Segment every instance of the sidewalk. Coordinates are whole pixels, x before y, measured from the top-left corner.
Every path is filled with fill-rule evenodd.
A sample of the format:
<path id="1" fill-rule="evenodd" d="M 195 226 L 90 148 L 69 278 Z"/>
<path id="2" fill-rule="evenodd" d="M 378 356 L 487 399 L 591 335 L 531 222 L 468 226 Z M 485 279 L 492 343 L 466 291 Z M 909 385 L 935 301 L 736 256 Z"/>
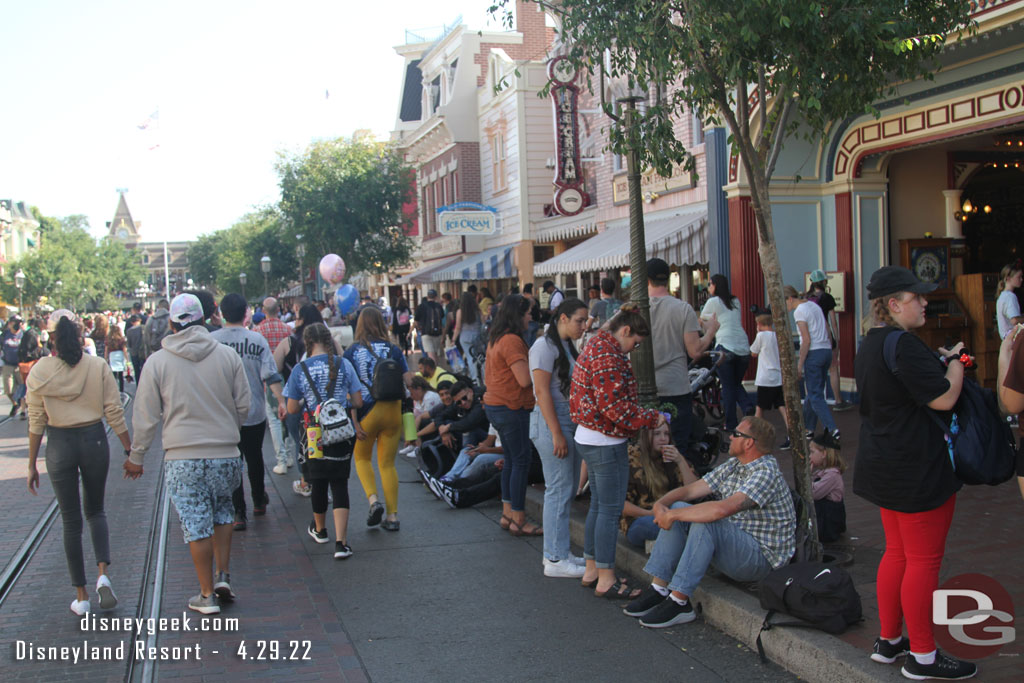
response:
<path id="1" fill-rule="evenodd" d="M 768 658 L 797 675 L 811 681 L 903 681 L 898 665 L 886 666 L 871 661 L 868 656 L 879 630 L 875 583 L 877 567 L 884 550 L 884 537 L 877 507 L 852 494 L 852 474 L 858 443 L 860 419 L 856 409 L 834 414 L 842 434 L 843 456 L 847 464 L 845 480 L 848 531 L 837 545 L 829 546 L 853 555 L 853 563 L 847 566 L 863 601 L 865 621 L 837 637 L 807 629 L 775 629 L 764 634 L 763 641 Z M 1015 481 L 996 487 L 965 486 L 958 495 L 957 506 L 940 575 L 940 583 L 963 573 L 983 573 L 996 579 L 1010 594 L 1018 611 L 1024 606 L 1024 546 L 1018 541 L 1024 506 Z M 753 648 L 765 613 L 759 604 L 755 588 L 710 576 L 703 581 L 696 599 L 703 604 L 705 620 Z M 997 655 L 980 660 L 977 681 L 1021 681 L 1024 677 L 1024 635 L 1018 633 L 1016 641 L 1003 647 Z M 630 546 L 621 538 L 616 560 L 622 571 L 647 579 L 642 570 L 647 557 Z M 583 523 L 589 502 L 576 502 L 573 512 L 572 542 L 582 545 Z M 532 487 L 528 492 L 528 513 L 540 520 L 543 500 L 542 487 Z M 775 454 L 786 478 L 792 486 L 792 460 L 789 450 Z M 782 426 L 776 415 L 776 427 L 781 433 Z"/>

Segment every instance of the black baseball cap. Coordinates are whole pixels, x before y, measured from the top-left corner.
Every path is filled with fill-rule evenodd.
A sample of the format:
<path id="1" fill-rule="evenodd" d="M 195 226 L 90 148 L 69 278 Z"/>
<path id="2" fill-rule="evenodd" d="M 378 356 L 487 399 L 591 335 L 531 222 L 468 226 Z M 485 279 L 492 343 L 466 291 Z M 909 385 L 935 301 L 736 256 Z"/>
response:
<path id="1" fill-rule="evenodd" d="M 667 262 L 660 258 L 655 257 L 648 260 L 646 265 L 647 271 L 647 276 L 649 280 L 659 282 L 667 282 L 670 277 L 670 268 Z"/>
<path id="2" fill-rule="evenodd" d="M 867 286 L 867 292 L 871 300 L 899 292 L 909 292 L 917 294 L 927 294 L 937 289 L 937 284 L 921 282 L 909 269 L 899 266 L 884 266 L 873 273 Z"/>

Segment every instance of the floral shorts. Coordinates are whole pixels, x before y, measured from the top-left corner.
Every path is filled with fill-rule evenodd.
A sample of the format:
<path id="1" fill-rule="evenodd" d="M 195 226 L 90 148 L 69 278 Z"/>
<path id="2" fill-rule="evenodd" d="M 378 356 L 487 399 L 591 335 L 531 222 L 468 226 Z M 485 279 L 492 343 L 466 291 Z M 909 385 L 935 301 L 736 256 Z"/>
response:
<path id="1" fill-rule="evenodd" d="M 213 526 L 233 523 L 234 517 L 234 508 L 231 495 L 241 482 L 242 463 L 240 457 L 228 458 L 172 460 L 165 461 L 165 478 L 167 489 L 178 513 L 186 544 L 213 536 Z"/>

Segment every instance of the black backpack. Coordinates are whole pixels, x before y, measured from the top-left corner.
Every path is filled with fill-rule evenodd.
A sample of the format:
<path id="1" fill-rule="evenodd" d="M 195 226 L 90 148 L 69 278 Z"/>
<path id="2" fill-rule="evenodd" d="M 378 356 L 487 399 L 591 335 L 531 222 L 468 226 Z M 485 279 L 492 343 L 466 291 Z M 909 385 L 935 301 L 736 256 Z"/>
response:
<path id="1" fill-rule="evenodd" d="M 405 389 L 404 374 L 399 363 L 392 358 L 377 356 L 370 345 L 362 344 L 372 356 L 378 358 L 373 370 L 372 384 L 368 384 L 360 378 L 367 387 L 374 401 L 390 401 L 401 400 L 405 398 Z"/>
<path id="2" fill-rule="evenodd" d="M 971 485 L 985 484 L 998 485 L 1011 479 L 1015 472 L 1016 446 L 1012 430 L 1000 413 L 995 394 L 992 390 L 980 387 L 975 380 L 965 376 L 960 395 L 954 408 L 951 424 L 947 424 L 932 409 L 926 409 L 929 415 L 942 430 L 951 449 L 952 463 L 956 477 L 963 483 Z M 896 344 L 905 331 L 896 331 L 888 335 L 884 341 L 883 356 L 886 365 L 894 375 L 898 374 L 896 363 Z"/>
<path id="3" fill-rule="evenodd" d="M 443 333 L 444 327 L 443 323 L 444 315 L 444 310 L 440 304 L 432 301 L 427 301 L 424 313 L 424 328 L 422 334 L 430 336 L 439 336 Z"/>
<path id="4" fill-rule="evenodd" d="M 816 562 L 795 562 L 774 570 L 759 583 L 758 589 L 761 607 L 768 611 L 756 641 L 759 653 L 764 662 L 765 655 L 760 634 L 777 626 L 794 626 L 819 629 L 833 634 L 841 633 L 849 626 L 862 620 L 862 609 L 860 597 L 855 588 L 851 577 L 842 567 Z M 784 613 L 801 621 L 770 622 L 775 613 Z"/>

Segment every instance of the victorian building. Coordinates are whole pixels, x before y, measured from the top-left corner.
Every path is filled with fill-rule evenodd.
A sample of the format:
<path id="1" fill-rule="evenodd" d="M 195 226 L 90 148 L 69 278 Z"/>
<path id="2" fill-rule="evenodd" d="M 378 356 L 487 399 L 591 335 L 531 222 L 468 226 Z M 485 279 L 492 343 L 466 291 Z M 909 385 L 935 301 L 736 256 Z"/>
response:
<path id="1" fill-rule="evenodd" d="M 167 291 L 169 298 L 188 288 L 189 274 L 188 251 L 190 243 L 186 241 L 166 242 L 162 241 L 152 242 L 142 240 L 141 221 L 134 220 L 127 206 L 124 192 L 120 192 L 118 204 L 113 220 L 107 223 L 108 237 L 124 244 L 126 248 L 135 250 L 142 265 L 146 271 L 145 280 L 140 283 L 136 291 L 120 293 L 124 299 L 162 299 Z M 165 286 L 169 280 L 170 288 Z"/>

